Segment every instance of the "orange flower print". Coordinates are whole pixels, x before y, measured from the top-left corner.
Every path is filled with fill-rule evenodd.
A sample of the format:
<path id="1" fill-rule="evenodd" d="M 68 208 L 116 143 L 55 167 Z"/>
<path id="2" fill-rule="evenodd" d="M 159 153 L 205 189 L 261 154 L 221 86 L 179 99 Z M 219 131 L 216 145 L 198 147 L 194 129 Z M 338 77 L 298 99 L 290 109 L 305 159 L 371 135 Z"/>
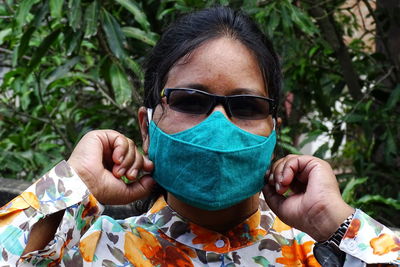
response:
<path id="1" fill-rule="evenodd" d="M 85 205 L 85 207 L 82 213 L 81 217 L 84 218 L 88 216 L 92 216 L 97 213 L 99 208 L 98 207 L 98 202 L 95 197 L 91 194 L 90 193 L 88 200 L 88 201 Z"/>
<path id="2" fill-rule="evenodd" d="M 192 233 L 196 236 L 192 241 L 193 244 L 202 244 L 204 250 L 211 251 L 219 253 L 224 253 L 228 252 L 229 245 L 227 241 L 223 240 L 223 244 L 222 242 L 219 242 L 223 245 L 221 247 L 217 247 L 215 243 L 223 238 L 222 237 L 221 235 L 215 232 L 206 229 L 191 223 L 189 224 Z"/>
<path id="3" fill-rule="evenodd" d="M 40 205 L 39 201 L 37 197 L 34 193 L 30 192 L 23 192 L 21 195 L 28 204 L 29 202 L 30 206 L 31 206 L 37 210 L 39 209 Z"/>
<path id="4" fill-rule="evenodd" d="M 292 228 L 284 223 L 277 217 L 276 218 L 272 227 L 276 232 L 282 232 L 287 230 L 291 230 Z"/>
<path id="5" fill-rule="evenodd" d="M 235 250 L 242 247 L 246 246 L 254 242 L 267 234 L 267 231 L 259 227 L 260 225 L 261 215 L 260 211 L 258 211 L 242 223 L 235 227 L 231 230 L 224 234 L 229 238 L 230 242 L 231 250 Z"/>
<path id="6" fill-rule="evenodd" d="M 133 264 L 138 267 L 149 267 L 153 266 L 153 265 L 149 259 L 143 256 L 143 254 L 140 248 L 145 245 L 146 245 L 145 241 L 141 240 L 141 238 L 130 232 L 127 232 L 125 235 L 124 250 L 124 254 L 127 259 Z"/>
<path id="7" fill-rule="evenodd" d="M 288 245 L 282 246 L 282 257 L 277 258 L 275 262 L 280 263 L 287 267 L 300 267 L 305 266 L 310 267 L 314 267 L 320 266 L 313 255 L 310 254 L 312 247 L 314 243 L 313 241 L 308 241 L 303 244 L 298 244 L 296 240 L 294 240 L 292 245 Z"/>
<path id="8" fill-rule="evenodd" d="M 186 254 L 190 256 L 192 258 L 196 258 L 197 256 L 196 252 L 194 250 L 187 246 L 183 244 L 176 241 L 168 236 L 163 232 L 160 230 L 158 231 L 161 238 L 168 241 L 175 246 L 181 250 Z"/>
<path id="9" fill-rule="evenodd" d="M 29 207 L 29 204 L 21 197 L 23 196 L 18 196 L 5 205 L 2 209 L 0 215 L 0 228 L 9 224 L 19 215 L 20 215 L 20 211 L 25 209 Z"/>
<path id="10" fill-rule="evenodd" d="M 380 256 L 386 254 L 390 252 L 399 251 L 400 249 L 400 240 L 397 238 L 388 234 L 384 233 L 377 237 L 372 239 L 370 242 L 370 244 L 373 249 L 373 253 Z"/>
<path id="11" fill-rule="evenodd" d="M 125 243 L 124 248 L 125 252 L 125 256 L 133 265 L 140 267 L 156 266 L 167 267 L 192 267 L 193 265 L 190 259 L 183 251 L 176 247 L 170 246 L 163 248 L 155 236 L 151 233 L 142 228 L 138 227 L 137 229 L 139 236 L 129 232 L 125 236 Z"/>
<path id="12" fill-rule="evenodd" d="M 156 202 L 154 204 L 150 210 L 150 213 L 153 214 L 158 212 L 162 209 L 167 206 L 167 204 L 164 199 L 163 196 L 160 196 Z"/>
<path id="13" fill-rule="evenodd" d="M 355 218 L 356 219 L 353 219 L 343 239 L 348 238 L 353 238 L 357 235 L 359 230 L 361 226 L 361 221 L 359 219 Z"/>
<path id="14" fill-rule="evenodd" d="M 97 231 L 92 233 L 79 242 L 79 249 L 83 259 L 87 262 L 92 262 L 93 260 L 98 241 L 100 237 L 101 233 L 101 231 Z"/>

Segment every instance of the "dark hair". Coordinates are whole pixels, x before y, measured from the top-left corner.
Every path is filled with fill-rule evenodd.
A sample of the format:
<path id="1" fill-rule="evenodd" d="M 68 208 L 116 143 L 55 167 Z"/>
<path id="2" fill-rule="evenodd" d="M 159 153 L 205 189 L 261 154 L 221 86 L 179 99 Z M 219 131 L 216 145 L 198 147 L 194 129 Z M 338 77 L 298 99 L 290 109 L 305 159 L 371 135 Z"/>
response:
<path id="1" fill-rule="evenodd" d="M 281 86 L 281 71 L 278 57 L 274 50 L 271 42 L 262 32 L 251 18 L 245 14 L 239 11 L 235 11 L 230 8 L 219 6 L 190 13 L 182 17 L 168 27 L 148 57 L 146 65 L 144 88 L 145 95 L 144 105 L 149 108 L 155 108 L 160 102 L 160 93 L 167 80 L 169 71 L 179 59 L 190 53 L 202 44 L 210 40 L 225 36 L 236 39 L 245 45 L 248 49 L 254 53 L 264 77 L 263 77 L 268 90 L 269 97 L 274 98 L 279 105 L 279 97 Z"/>

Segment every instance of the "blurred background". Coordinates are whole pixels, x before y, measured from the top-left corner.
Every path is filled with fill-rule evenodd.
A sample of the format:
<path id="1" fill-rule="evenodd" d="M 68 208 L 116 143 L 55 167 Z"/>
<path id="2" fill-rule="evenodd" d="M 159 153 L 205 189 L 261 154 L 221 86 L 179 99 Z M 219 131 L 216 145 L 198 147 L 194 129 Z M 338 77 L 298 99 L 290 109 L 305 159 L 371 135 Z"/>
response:
<path id="1" fill-rule="evenodd" d="M 269 0 L 226 1 L 181 0 L 145 1 L 121 0 L 0 0 L 0 177 L 32 181 L 44 173 L 60 160 L 67 159 L 77 141 L 89 130 L 110 128 L 119 131 L 140 143 L 136 112 L 142 102 L 143 84 L 143 64 L 145 56 L 158 39 L 164 27 L 184 13 L 215 5 L 228 5 L 251 15 L 273 42 L 281 58 L 284 74 L 284 85 L 280 114 L 284 122 L 279 132 L 280 154 L 295 153 L 311 154 L 329 161 L 335 169 L 345 200 L 351 205 L 362 209 L 388 226 L 400 227 L 400 30 L 400 0 L 354 0 L 350 1 L 328 0 Z"/>

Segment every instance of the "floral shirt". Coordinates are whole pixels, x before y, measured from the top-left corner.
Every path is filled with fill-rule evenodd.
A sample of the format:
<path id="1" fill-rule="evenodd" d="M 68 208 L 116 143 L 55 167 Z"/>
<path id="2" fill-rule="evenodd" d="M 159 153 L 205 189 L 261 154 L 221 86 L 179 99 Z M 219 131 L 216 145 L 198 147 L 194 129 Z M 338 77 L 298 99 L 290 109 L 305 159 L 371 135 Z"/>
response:
<path id="1" fill-rule="evenodd" d="M 217 233 L 187 221 L 168 206 L 163 197 L 159 198 L 150 210 L 145 214 L 120 220 L 101 215 L 104 208 L 89 192 L 86 186 L 64 160 L 56 166 L 19 196 L 0 209 L 0 266 L 136 266 L 295 266 L 320 266 L 313 255 L 314 240 L 306 234 L 286 225 L 269 209 L 264 200 L 260 199 L 259 210 L 243 222 L 225 233 Z M 387 228 L 372 219 L 358 209 L 340 246 L 341 250 L 347 253 L 345 266 L 365 266 L 364 262 L 371 263 L 383 263 L 400 264 L 400 240 Z M 52 241 L 42 250 L 22 255 L 33 225 L 39 220 L 61 210 L 65 210 L 62 220 Z"/>

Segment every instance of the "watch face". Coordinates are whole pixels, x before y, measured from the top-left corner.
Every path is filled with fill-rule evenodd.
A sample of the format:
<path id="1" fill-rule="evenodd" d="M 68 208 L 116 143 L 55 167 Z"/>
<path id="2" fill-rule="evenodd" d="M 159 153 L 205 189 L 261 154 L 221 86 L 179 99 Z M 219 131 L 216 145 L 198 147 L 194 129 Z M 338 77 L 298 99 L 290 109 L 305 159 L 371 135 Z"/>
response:
<path id="1" fill-rule="evenodd" d="M 346 254 L 333 244 L 331 243 L 326 242 L 322 243 L 315 243 L 313 251 L 314 255 L 314 256 L 320 265 L 324 267 L 342 267 L 344 263 Z"/>

